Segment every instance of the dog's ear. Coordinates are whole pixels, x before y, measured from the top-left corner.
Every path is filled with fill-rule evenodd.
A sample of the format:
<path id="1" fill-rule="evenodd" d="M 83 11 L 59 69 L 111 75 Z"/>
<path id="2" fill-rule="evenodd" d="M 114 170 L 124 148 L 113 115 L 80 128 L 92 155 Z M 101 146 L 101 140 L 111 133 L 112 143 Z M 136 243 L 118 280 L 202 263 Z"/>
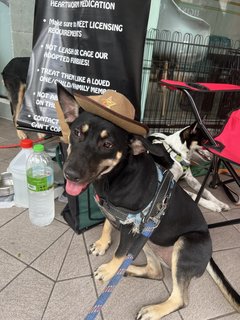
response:
<path id="1" fill-rule="evenodd" d="M 67 123 L 71 123 L 78 117 L 80 110 L 80 108 L 77 102 L 72 94 L 68 91 L 59 83 L 57 83 L 57 90 L 58 100 L 64 115 L 65 120 Z"/>
<path id="2" fill-rule="evenodd" d="M 143 137 L 138 135 L 134 135 L 131 139 L 130 147 L 131 147 L 133 155 L 137 155 L 144 152 L 151 154 L 156 162 L 168 169 L 170 168 L 173 162 L 173 161 L 163 145 L 164 144 L 152 144 L 151 141 L 146 138 Z"/>
<path id="3" fill-rule="evenodd" d="M 133 155 L 137 155 L 141 153 L 146 152 L 147 150 L 144 146 L 141 140 L 140 136 L 134 136 L 130 138 L 130 148 L 132 149 L 132 153 Z"/>
<path id="4" fill-rule="evenodd" d="M 146 138 L 142 137 L 144 136 L 134 135 L 132 139 L 131 140 L 131 147 L 134 155 L 137 155 L 144 152 L 147 152 L 160 157 L 165 155 L 164 149 L 161 144 L 152 144 L 151 141 Z"/>
<path id="5" fill-rule="evenodd" d="M 195 121 L 194 123 L 190 125 L 189 129 L 189 133 L 192 134 L 196 134 L 197 132 L 198 123 Z"/>
<path id="6" fill-rule="evenodd" d="M 190 126 L 186 128 L 182 131 L 180 133 L 180 137 L 182 141 L 183 142 L 187 141 L 190 137 L 190 136 L 196 134 L 197 132 L 197 128 L 198 124 L 195 120 L 195 122 L 190 125 Z"/>

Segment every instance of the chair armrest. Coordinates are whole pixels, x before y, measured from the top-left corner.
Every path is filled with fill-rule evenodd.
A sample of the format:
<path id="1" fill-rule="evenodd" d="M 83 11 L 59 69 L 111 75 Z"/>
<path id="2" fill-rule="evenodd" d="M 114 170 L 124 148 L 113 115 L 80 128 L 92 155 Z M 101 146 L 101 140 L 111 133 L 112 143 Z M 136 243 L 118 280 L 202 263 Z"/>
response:
<path id="1" fill-rule="evenodd" d="M 233 92 L 240 91 L 240 86 L 238 85 L 229 84 L 221 83 L 201 83 L 185 82 L 170 80 L 166 80 L 162 79 L 161 81 L 160 79 L 160 85 L 168 87 L 170 89 L 174 90 L 178 89 L 181 90 L 185 90 L 201 92 L 212 92 L 223 91 L 221 92 L 228 91 Z"/>

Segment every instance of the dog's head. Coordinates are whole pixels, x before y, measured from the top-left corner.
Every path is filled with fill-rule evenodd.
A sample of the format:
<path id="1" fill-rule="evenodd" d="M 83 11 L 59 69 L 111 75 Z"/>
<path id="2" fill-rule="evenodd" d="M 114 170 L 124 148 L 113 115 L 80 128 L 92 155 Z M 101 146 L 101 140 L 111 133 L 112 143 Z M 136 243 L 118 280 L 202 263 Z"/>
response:
<path id="1" fill-rule="evenodd" d="M 122 159 L 126 157 L 128 150 L 128 133 L 119 127 L 104 119 L 85 111 L 79 106 L 74 97 L 66 90 L 62 86 L 58 86 L 58 99 L 64 114 L 65 120 L 70 126 L 70 133 L 67 159 L 64 165 L 64 175 L 67 181 L 66 190 L 70 195 L 78 195 L 91 183 L 100 178 L 112 170 Z"/>
<path id="2" fill-rule="evenodd" d="M 179 135 L 182 144 L 186 144 L 186 145 L 188 149 L 193 151 L 198 149 L 201 145 L 204 139 L 206 139 L 206 138 L 203 133 L 197 125 L 197 122 L 195 122 L 189 126 L 181 131 Z"/>
<path id="3" fill-rule="evenodd" d="M 59 85 L 58 88 L 58 97 L 59 103 L 64 114 L 65 120 L 70 125 L 70 131 L 68 151 L 68 156 L 63 169 L 66 180 L 66 191 L 72 195 L 77 195 L 84 191 L 90 183 L 100 179 L 120 167 L 120 163 L 124 163 L 124 160 L 144 153 L 148 147 L 147 139 L 133 135 L 107 120 L 88 112 L 84 111 L 78 104 L 74 97 L 65 89 Z M 163 157 L 168 157 L 167 153 L 160 149 L 157 154 L 162 153 Z"/>

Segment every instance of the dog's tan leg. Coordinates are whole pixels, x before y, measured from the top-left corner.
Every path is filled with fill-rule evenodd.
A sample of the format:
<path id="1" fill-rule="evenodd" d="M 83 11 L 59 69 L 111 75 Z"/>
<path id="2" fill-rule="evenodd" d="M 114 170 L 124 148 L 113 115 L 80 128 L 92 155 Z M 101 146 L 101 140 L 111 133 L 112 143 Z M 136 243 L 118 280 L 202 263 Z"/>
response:
<path id="1" fill-rule="evenodd" d="M 146 320 L 158 320 L 166 315 L 179 309 L 184 306 L 188 304 L 188 296 L 187 291 L 190 280 L 186 277 L 178 275 L 178 265 L 179 253 L 183 246 L 183 242 L 180 238 L 174 245 L 172 260 L 172 271 L 173 289 L 171 294 L 169 298 L 164 302 L 160 304 L 147 306 L 142 308 L 138 314 L 137 319 Z"/>
<path id="2" fill-rule="evenodd" d="M 109 221 L 106 219 L 104 224 L 102 233 L 100 239 L 98 240 L 90 246 L 90 253 L 91 253 L 97 256 L 100 255 L 104 255 L 111 243 L 111 233 L 113 228 Z"/>
<path id="3" fill-rule="evenodd" d="M 143 250 L 146 256 L 147 262 L 148 263 L 144 266 L 138 266 L 130 265 L 127 270 L 126 274 L 131 276 L 148 278 L 153 279 L 161 280 L 163 276 L 163 273 L 160 261 L 156 256 L 148 244 L 145 244 Z"/>
<path id="4" fill-rule="evenodd" d="M 20 84 L 18 95 L 18 102 L 16 106 L 16 109 L 14 113 L 13 119 L 15 127 L 17 127 L 17 121 L 22 105 L 24 95 L 26 87 L 26 85 L 24 84 Z M 27 138 L 27 136 L 24 131 L 20 130 L 16 130 L 18 135 L 19 139 L 23 139 Z"/>
<path id="5" fill-rule="evenodd" d="M 18 130 L 17 128 L 16 133 L 17 131 L 17 135 L 20 140 L 28 138 L 27 137 L 27 136 L 23 130 Z"/>
<path id="6" fill-rule="evenodd" d="M 117 271 L 120 266 L 124 260 L 125 258 L 125 256 L 121 257 L 118 257 L 114 256 L 112 260 L 108 263 L 107 264 L 103 264 L 96 270 L 94 274 L 95 278 L 104 282 L 110 280 L 114 275 Z"/>
<path id="7" fill-rule="evenodd" d="M 37 135 L 39 139 L 41 139 L 45 137 L 47 135 L 44 133 L 39 133 L 38 131 Z"/>

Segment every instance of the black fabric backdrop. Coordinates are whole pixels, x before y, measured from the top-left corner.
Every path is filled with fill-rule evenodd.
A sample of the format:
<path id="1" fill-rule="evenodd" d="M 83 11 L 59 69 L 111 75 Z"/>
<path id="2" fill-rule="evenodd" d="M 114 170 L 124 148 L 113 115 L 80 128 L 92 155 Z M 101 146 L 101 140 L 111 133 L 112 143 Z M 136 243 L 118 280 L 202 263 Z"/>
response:
<path id="1" fill-rule="evenodd" d="M 77 1 L 35 0 L 35 9 L 33 47 L 27 79 L 27 87 L 21 112 L 18 119 L 18 124 L 20 128 L 36 131 L 60 134 L 60 130 L 54 104 L 57 99 L 56 94 L 56 81 L 60 82 L 70 91 L 76 90 L 85 95 L 92 95 L 101 94 L 108 89 L 114 89 L 126 95 L 136 108 L 136 119 L 140 118 L 141 76 L 144 44 L 150 5 L 150 0 L 132 0 L 100 1 L 87 0 Z"/>

